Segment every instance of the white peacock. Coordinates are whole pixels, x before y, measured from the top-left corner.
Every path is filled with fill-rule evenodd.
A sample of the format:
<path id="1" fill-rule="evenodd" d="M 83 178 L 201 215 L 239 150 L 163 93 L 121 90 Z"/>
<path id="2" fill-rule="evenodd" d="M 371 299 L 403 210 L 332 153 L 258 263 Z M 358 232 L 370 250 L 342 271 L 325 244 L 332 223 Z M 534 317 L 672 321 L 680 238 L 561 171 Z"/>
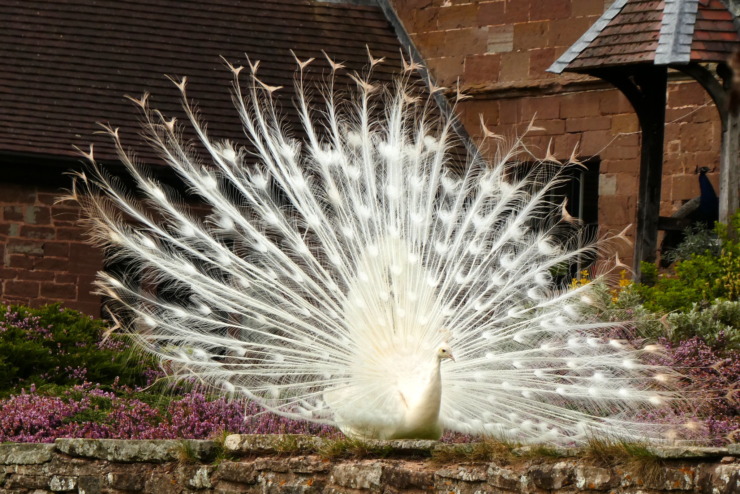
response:
<path id="1" fill-rule="evenodd" d="M 117 130 L 107 128 L 138 188 L 139 200 L 95 163 L 91 148 L 89 172 L 78 175 L 72 195 L 86 209 L 94 241 L 128 266 L 124 274 L 99 273 L 98 286 L 115 304 L 114 312 L 142 347 L 170 363 L 171 367 L 285 416 L 336 425 L 348 435 L 370 438 L 439 438 L 444 429 L 476 434 L 512 437 L 520 441 L 576 442 L 598 432 L 626 438 L 660 438 L 664 427 L 639 420 L 642 415 L 676 397 L 660 384 L 673 372 L 645 361 L 647 351 L 601 335 L 616 325 L 591 318 L 592 286 L 560 287 L 551 274 L 556 268 L 595 253 L 598 247 L 578 244 L 579 225 L 551 203 L 551 192 L 563 178 L 552 163 L 538 163 L 521 178 L 512 172 L 516 146 L 489 162 L 476 155 L 452 169 L 453 118 L 435 109 L 424 89 L 409 76 L 414 66 L 408 65 L 392 89 L 384 88 L 367 77 L 351 74 L 358 88 L 342 98 L 333 90 L 339 63 L 312 100 L 305 79 L 308 61 L 298 61 L 294 101 L 306 137 L 300 142 L 285 130 L 272 98 L 276 89 L 259 80 L 254 63 L 248 88 L 240 86 L 241 67 L 234 67 L 235 101 L 250 148 L 210 137 L 185 98 L 185 79 L 180 83 L 186 114 L 211 162 L 205 166 L 181 137 L 178 125 L 150 108 L 145 97 L 137 101 L 144 113 L 147 140 L 211 210 L 205 218 L 189 211 L 177 194 L 152 179 L 120 143 Z M 178 297 L 162 297 L 148 287 L 165 287 Z"/>

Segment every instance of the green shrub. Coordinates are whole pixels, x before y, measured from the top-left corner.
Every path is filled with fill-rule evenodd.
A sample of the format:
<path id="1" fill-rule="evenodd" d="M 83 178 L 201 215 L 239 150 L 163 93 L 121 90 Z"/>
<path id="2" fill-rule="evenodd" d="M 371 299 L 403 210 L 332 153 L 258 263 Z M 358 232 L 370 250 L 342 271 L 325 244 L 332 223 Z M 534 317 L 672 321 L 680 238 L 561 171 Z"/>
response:
<path id="1" fill-rule="evenodd" d="M 725 350 L 740 349 L 740 301 L 719 301 L 702 310 L 698 305 L 694 305 L 690 311 L 669 314 L 666 320 L 668 327 L 668 338 L 675 343 L 683 340 L 687 340 L 697 336 L 701 337 L 709 346 L 714 347 L 723 346 Z"/>
<path id="2" fill-rule="evenodd" d="M 662 257 L 669 262 L 674 262 L 689 259 L 696 255 L 703 255 L 708 254 L 718 256 L 721 254 L 721 242 L 717 234 L 716 229 L 707 228 L 703 223 L 695 226 L 687 228 L 684 233 L 686 238 L 674 249 L 668 252 Z"/>
<path id="3" fill-rule="evenodd" d="M 153 361 L 134 352 L 121 336 L 115 334 L 104 339 L 105 323 L 73 310 L 60 308 L 59 303 L 36 309 L 20 306 L 8 306 L 0 316 L 0 396 L 6 396 L 22 387 L 37 386 L 70 386 L 88 381 L 104 384 L 136 385 L 146 383 L 145 371 L 151 367 Z"/>
<path id="4" fill-rule="evenodd" d="M 694 304 L 706 305 L 714 299 L 723 298 L 725 291 L 721 282 L 723 271 L 717 257 L 701 255 L 685 261 L 678 262 L 675 267 L 675 274 L 665 275 L 658 275 L 656 265 L 649 263 L 642 263 L 643 283 L 632 285 L 631 290 L 641 298 L 646 309 L 653 312 L 665 313 L 679 310 L 684 311 L 691 310 Z"/>
<path id="5" fill-rule="evenodd" d="M 740 232 L 740 211 L 733 216 L 730 227 L 719 223 L 715 229 L 719 244 L 701 253 L 695 253 L 695 246 L 682 244 L 677 251 L 689 253 L 689 258 L 676 261 L 673 273 L 660 274 L 656 265 L 644 262 L 641 266 L 643 282 L 629 287 L 629 291 L 636 294 L 640 297 L 645 308 L 653 312 L 666 313 L 674 311 L 691 311 L 695 304 L 705 307 L 717 299 L 724 300 L 738 300 L 740 296 L 740 243 L 737 239 Z M 695 239 L 689 238 L 687 242 L 696 243 Z"/>

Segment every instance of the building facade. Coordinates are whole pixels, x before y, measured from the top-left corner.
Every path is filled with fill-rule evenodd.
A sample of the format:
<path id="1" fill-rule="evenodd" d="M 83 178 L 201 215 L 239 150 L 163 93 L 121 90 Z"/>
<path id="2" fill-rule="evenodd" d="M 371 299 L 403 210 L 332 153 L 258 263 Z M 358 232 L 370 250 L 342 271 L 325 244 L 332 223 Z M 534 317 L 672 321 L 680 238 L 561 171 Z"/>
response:
<path id="1" fill-rule="evenodd" d="M 635 111 L 622 93 L 602 80 L 579 74 L 557 75 L 547 72 L 548 67 L 574 43 L 609 7 L 611 0 L 484 0 L 476 1 L 436 0 L 395 0 L 393 4 L 401 21 L 425 61 L 438 85 L 453 88 L 458 85 L 463 92 L 473 97 L 456 104 L 461 120 L 470 135 L 480 141 L 483 135 L 481 119 L 489 130 L 505 136 L 521 136 L 532 122 L 536 129 L 527 133 L 524 142 L 539 158 L 545 158 L 549 146 L 556 159 L 567 161 L 573 154 L 580 160 L 598 164 L 597 190 L 586 191 L 593 200 L 585 207 L 597 209 L 599 235 L 621 232 L 625 227 L 630 238 L 634 237 L 640 163 L 641 134 Z M 718 191 L 721 126 L 718 113 L 710 97 L 699 84 L 677 72 L 671 73 L 667 99 L 661 215 L 668 217 L 689 200 L 699 195 L 697 168 L 709 167 L 708 176 Z M 622 242 L 611 246 L 628 265 L 632 262 L 632 246 Z"/>

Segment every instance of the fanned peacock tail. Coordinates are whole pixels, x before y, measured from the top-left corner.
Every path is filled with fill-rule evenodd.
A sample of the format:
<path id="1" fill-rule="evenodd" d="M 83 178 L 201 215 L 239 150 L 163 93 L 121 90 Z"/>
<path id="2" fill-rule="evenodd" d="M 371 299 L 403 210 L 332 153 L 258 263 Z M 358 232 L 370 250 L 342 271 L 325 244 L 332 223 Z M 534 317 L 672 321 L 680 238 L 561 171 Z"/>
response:
<path id="1" fill-rule="evenodd" d="M 234 76 L 234 99 L 249 145 L 211 138 L 188 101 L 185 80 L 177 82 L 198 146 L 184 142 L 179 124 L 150 108 L 146 96 L 139 100 L 147 141 L 207 207 L 207 215 L 191 212 L 177 193 L 155 180 L 120 141 L 117 129 L 105 127 L 136 185 L 135 193 L 105 171 L 89 152 L 90 170 L 79 175 L 70 197 L 84 205 L 94 241 L 127 267 L 119 275 L 99 273 L 100 292 L 110 298 L 115 316 L 145 349 L 166 360 L 179 375 L 189 375 L 283 415 L 337 425 L 350 434 L 383 437 L 435 435 L 434 411 L 445 428 L 468 433 L 506 436 L 525 441 L 575 442 L 599 433 L 638 439 L 663 437 L 665 427 L 639 420 L 676 397 L 666 385 L 674 373 L 643 358 L 654 348 L 638 349 L 623 341 L 603 337 L 616 326 L 593 317 L 592 283 L 569 289 L 552 278 L 557 269 L 597 255 L 597 243 L 582 246 L 581 226 L 552 201 L 553 190 L 563 181 L 563 164 L 539 161 L 522 172 L 515 158 L 525 150 L 517 143 L 490 162 L 475 154 L 464 163 L 454 163 L 454 118 L 441 113 L 408 66 L 391 88 L 372 81 L 372 64 L 365 74 L 350 74 L 357 88 L 340 97 L 335 89 L 338 63 L 318 89 L 307 81 L 308 61 L 298 61 L 294 100 L 305 139 L 292 138 L 273 98 L 276 89 L 259 80 L 253 63 L 247 88 L 240 84 L 241 67 L 229 66 Z M 457 361 L 441 363 L 435 351 L 448 342 Z"/>

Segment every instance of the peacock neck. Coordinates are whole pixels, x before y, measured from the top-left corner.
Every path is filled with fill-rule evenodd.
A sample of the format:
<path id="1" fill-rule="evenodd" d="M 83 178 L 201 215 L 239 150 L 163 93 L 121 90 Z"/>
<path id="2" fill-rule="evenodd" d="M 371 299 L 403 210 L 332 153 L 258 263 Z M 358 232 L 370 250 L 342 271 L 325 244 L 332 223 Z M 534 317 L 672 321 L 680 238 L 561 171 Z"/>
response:
<path id="1" fill-rule="evenodd" d="M 438 439 L 441 434 L 441 428 L 439 424 L 439 418 L 442 388 L 441 381 L 440 360 L 435 358 L 435 362 L 426 378 L 419 379 L 418 388 L 413 401 L 409 404 L 405 418 L 404 436 L 428 439 Z"/>

